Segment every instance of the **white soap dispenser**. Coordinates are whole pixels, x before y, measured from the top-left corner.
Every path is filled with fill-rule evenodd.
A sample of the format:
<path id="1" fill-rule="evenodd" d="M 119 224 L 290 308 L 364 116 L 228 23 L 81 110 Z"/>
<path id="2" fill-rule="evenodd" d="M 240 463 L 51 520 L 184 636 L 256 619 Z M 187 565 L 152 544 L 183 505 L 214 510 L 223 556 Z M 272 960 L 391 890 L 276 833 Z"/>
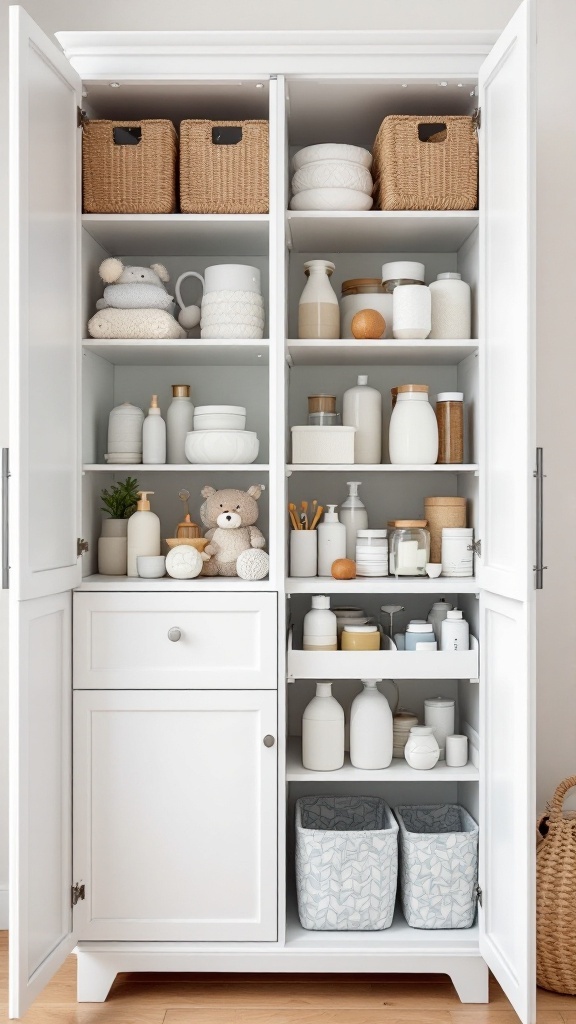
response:
<path id="1" fill-rule="evenodd" d="M 349 488 L 349 494 L 347 498 L 340 506 L 340 522 L 344 524 L 346 531 L 346 557 L 353 560 L 356 556 L 356 547 L 357 531 L 368 529 L 368 517 L 366 509 L 358 495 L 359 481 L 351 481 L 346 483 Z"/>
<path id="2" fill-rule="evenodd" d="M 139 491 L 140 499 L 137 503 L 137 511 L 128 519 L 127 542 L 127 575 L 133 577 L 138 576 L 137 565 L 137 557 L 143 555 L 161 555 L 160 521 L 157 515 L 151 511 L 148 496 L 155 492 L 149 491 Z"/>
<path id="3" fill-rule="evenodd" d="M 316 683 L 316 695 L 305 709 L 302 722 L 302 762 L 304 768 L 319 771 L 332 771 L 343 767 L 344 759 L 345 718 L 343 709 L 339 703 L 332 695 L 331 689 L 332 683 L 326 681 Z"/>
<path id="4" fill-rule="evenodd" d="M 323 520 L 317 527 L 318 539 L 318 575 L 330 577 L 332 564 L 335 560 L 346 557 L 346 528 L 340 521 L 336 511 L 337 505 L 328 504 Z"/>
<path id="5" fill-rule="evenodd" d="M 352 702 L 350 714 L 350 759 L 353 766 L 361 769 L 374 770 L 387 768 L 391 764 L 393 753 L 393 716 L 387 699 L 377 688 L 378 679 L 362 679 L 363 690 Z"/>
<path id="6" fill-rule="evenodd" d="M 344 426 L 352 426 L 356 428 L 354 439 L 354 462 L 360 464 L 377 464 L 381 463 L 382 447 L 382 397 L 380 391 L 368 386 L 368 378 L 365 374 L 357 377 L 357 386 L 351 388 L 344 392 L 342 421 Z"/>
<path id="7" fill-rule="evenodd" d="M 152 395 L 150 407 L 143 425 L 143 464 L 156 464 L 161 465 L 166 463 L 166 425 L 161 415 L 161 411 L 158 405 L 158 395 Z"/>

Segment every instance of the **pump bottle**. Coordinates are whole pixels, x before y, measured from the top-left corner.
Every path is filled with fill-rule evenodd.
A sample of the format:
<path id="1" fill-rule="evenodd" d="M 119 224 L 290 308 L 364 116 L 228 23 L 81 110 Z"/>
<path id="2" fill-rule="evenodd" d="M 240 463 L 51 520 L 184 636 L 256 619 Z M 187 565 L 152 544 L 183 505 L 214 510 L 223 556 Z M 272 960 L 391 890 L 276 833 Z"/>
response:
<path id="1" fill-rule="evenodd" d="M 330 577 L 332 564 L 337 559 L 346 557 L 346 527 L 339 520 L 335 505 L 327 505 L 327 510 L 324 515 L 323 521 L 317 526 L 318 540 L 318 575 Z"/>
<path id="2" fill-rule="evenodd" d="M 356 547 L 357 531 L 368 529 L 368 516 L 364 505 L 358 495 L 358 488 L 361 482 L 346 482 L 349 489 L 349 494 L 347 498 L 340 506 L 340 521 L 346 528 L 346 557 L 354 560 L 356 555 Z"/>
<path id="3" fill-rule="evenodd" d="M 137 564 L 137 557 L 143 555 L 161 555 L 160 521 L 157 515 L 151 511 L 148 496 L 155 492 L 149 491 L 139 492 L 140 499 L 137 503 L 137 511 L 128 519 L 127 542 L 127 576 L 138 577 Z"/>
<path id="4" fill-rule="evenodd" d="M 166 463 L 166 425 L 161 415 L 161 411 L 158 405 L 158 395 L 152 395 L 151 404 L 146 418 L 143 425 L 143 464 L 156 464 L 160 465 Z"/>

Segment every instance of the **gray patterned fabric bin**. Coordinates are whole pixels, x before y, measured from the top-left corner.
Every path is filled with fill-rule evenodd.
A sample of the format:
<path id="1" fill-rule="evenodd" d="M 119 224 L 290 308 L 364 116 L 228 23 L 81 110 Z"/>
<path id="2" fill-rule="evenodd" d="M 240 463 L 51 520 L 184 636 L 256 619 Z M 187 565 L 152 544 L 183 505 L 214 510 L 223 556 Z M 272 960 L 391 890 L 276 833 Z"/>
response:
<path id="1" fill-rule="evenodd" d="M 296 876 L 299 917 L 303 928 L 314 930 L 382 930 L 390 927 L 393 918 L 397 881 L 398 859 L 398 827 L 391 810 L 382 799 L 374 797 L 309 796 L 296 800 Z"/>
<path id="2" fill-rule="evenodd" d="M 399 806 L 394 809 L 400 827 L 400 888 L 403 913 L 409 926 L 424 929 L 471 928 L 475 917 L 478 862 L 478 826 L 466 810 L 458 805 L 445 804 L 424 806 Z"/>

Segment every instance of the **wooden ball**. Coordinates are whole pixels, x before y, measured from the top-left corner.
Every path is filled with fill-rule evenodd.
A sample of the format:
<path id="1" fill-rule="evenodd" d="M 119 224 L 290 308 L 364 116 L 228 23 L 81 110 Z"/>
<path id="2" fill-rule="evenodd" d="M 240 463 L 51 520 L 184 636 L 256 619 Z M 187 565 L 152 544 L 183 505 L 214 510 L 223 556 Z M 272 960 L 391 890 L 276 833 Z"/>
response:
<path id="1" fill-rule="evenodd" d="M 378 339 L 382 337 L 386 329 L 386 322 L 384 318 L 377 310 L 371 309 L 364 309 L 356 313 L 352 320 L 351 325 L 352 333 L 355 339 Z"/>
<path id="2" fill-rule="evenodd" d="M 346 558 L 341 558 L 333 561 L 331 568 L 331 573 L 334 578 L 343 580 L 354 579 L 356 576 L 356 564 L 354 560 Z"/>

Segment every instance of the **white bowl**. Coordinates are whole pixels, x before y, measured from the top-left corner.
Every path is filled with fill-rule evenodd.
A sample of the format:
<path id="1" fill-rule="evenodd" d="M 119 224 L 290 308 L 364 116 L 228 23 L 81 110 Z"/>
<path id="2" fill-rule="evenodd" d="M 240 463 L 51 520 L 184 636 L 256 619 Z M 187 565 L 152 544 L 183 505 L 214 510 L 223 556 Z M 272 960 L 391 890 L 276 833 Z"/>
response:
<path id="1" fill-rule="evenodd" d="M 371 174 L 365 167 L 345 160 L 321 160 L 306 165 L 295 173 L 292 180 L 292 190 L 293 194 L 318 188 L 344 188 L 359 191 L 371 196 L 373 185 Z"/>
<path id="2" fill-rule="evenodd" d="M 160 578 L 164 576 L 166 572 L 166 563 L 164 555 L 158 556 L 137 556 L 137 568 L 138 574 L 141 578 L 150 579 Z"/>
<path id="3" fill-rule="evenodd" d="M 346 160 L 370 169 L 372 164 L 372 154 L 367 150 L 360 147 L 345 144 L 328 143 L 309 146 L 302 149 L 294 155 L 292 163 L 295 172 L 307 164 L 321 160 Z"/>
<path id="4" fill-rule="evenodd" d="M 442 563 L 426 563 L 426 571 L 429 578 L 435 578 L 439 577 L 442 571 Z"/>
<path id="5" fill-rule="evenodd" d="M 201 430 L 187 433 L 185 444 L 185 453 L 189 462 L 193 464 L 246 464 L 253 463 L 258 456 L 259 448 L 259 441 L 256 432 L 237 430 Z"/>
<path id="6" fill-rule="evenodd" d="M 234 406 L 205 406 L 194 409 L 194 430 L 235 430 L 244 431 L 246 423 L 246 408 Z"/>
<path id="7" fill-rule="evenodd" d="M 319 188 L 310 189 L 293 196 L 290 203 L 290 209 L 296 211 L 328 210 L 343 211 L 366 211 L 372 208 L 373 202 L 372 197 L 363 192 L 346 188 Z"/>

